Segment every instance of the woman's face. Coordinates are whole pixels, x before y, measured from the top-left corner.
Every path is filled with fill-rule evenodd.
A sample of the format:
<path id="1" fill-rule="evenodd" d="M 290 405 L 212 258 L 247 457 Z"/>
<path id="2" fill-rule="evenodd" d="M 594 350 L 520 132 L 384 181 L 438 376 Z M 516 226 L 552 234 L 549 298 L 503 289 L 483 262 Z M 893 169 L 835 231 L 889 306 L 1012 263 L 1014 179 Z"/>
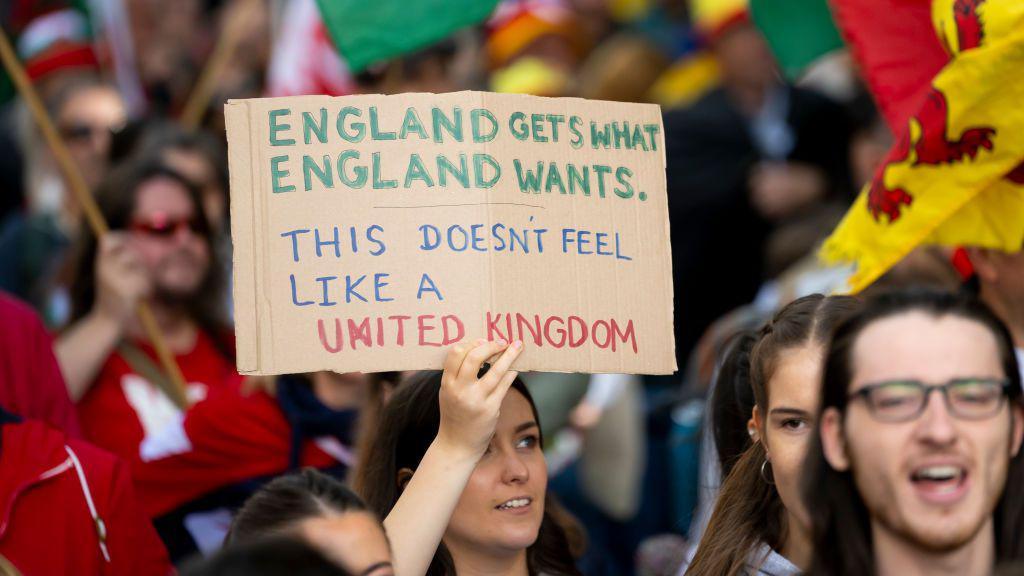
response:
<path id="1" fill-rule="evenodd" d="M 495 433 L 486 452 L 478 463 L 467 484 L 452 516 L 443 540 L 456 558 L 461 550 L 472 550 L 473 554 L 503 555 L 520 553 L 535 542 L 543 518 L 547 480 L 547 470 L 539 439 L 540 431 L 530 405 L 522 394 L 512 388 L 503 401 Z"/>
<path id="2" fill-rule="evenodd" d="M 156 291 L 177 301 L 192 297 L 205 279 L 210 265 L 210 256 L 205 221 L 184 187 L 176 181 L 165 177 L 154 177 L 142 183 L 138 188 L 131 226 L 133 243 L 152 277 Z"/>
<path id="3" fill-rule="evenodd" d="M 766 468 L 764 476 L 773 481 L 790 518 L 806 529 L 810 529 L 810 521 L 800 495 L 803 462 L 816 424 L 816 413 L 819 402 L 823 349 L 815 344 L 782 350 L 777 360 L 774 372 L 768 383 L 768 405 L 765 411 L 755 408 L 755 418 L 760 436 L 768 455 L 770 471 Z"/>

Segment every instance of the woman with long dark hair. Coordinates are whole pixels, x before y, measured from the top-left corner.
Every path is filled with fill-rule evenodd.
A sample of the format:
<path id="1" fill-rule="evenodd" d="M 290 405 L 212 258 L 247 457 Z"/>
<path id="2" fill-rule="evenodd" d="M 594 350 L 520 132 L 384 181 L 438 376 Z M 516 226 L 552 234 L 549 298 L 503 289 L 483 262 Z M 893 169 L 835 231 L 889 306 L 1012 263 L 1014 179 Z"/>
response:
<path id="1" fill-rule="evenodd" d="M 733 448 L 722 446 L 723 470 L 728 470 L 710 521 L 687 573 L 691 575 L 732 576 L 751 573 L 783 575 L 797 574 L 808 565 L 811 555 L 809 522 L 799 494 L 799 479 L 802 475 L 802 463 L 814 426 L 818 400 L 817 393 L 824 347 L 834 325 L 858 306 L 856 298 L 811 295 L 792 302 L 777 313 L 759 332 L 751 348 L 736 346 L 727 361 L 745 362 L 749 354 L 749 381 L 755 404 L 745 429 L 753 441 L 733 463 L 727 458 Z M 721 373 L 729 375 L 744 374 L 743 366 L 727 366 Z"/>
<path id="2" fill-rule="evenodd" d="M 483 573 L 509 576 L 578 575 L 565 532 L 547 495 L 547 470 L 542 451 L 542 435 L 535 406 L 526 387 L 510 367 L 523 348 L 521 342 L 477 342 L 452 348 L 446 358 L 443 372 L 422 372 L 400 386 L 384 409 L 368 451 L 361 455 L 354 487 L 373 511 L 383 518 L 392 546 L 397 575 L 466 576 Z M 480 371 L 486 359 L 501 354 L 488 370 Z"/>

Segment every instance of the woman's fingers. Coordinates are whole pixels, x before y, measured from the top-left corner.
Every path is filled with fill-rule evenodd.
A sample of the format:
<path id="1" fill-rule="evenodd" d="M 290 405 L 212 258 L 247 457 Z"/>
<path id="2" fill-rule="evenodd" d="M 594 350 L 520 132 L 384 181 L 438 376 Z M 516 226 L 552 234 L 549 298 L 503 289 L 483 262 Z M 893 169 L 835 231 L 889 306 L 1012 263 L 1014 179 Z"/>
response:
<path id="1" fill-rule="evenodd" d="M 499 385 L 503 377 L 522 350 L 522 341 L 517 341 L 509 345 L 497 360 L 492 365 L 482 379 L 480 380 L 489 394 Z"/>
<path id="2" fill-rule="evenodd" d="M 466 343 L 455 345 L 449 349 L 443 364 L 443 371 L 442 384 L 449 384 L 458 376 L 459 370 L 467 354 L 475 345 L 482 342 L 482 338 L 475 343 Z"/>
<path id="3" fill-rule="evenodd" d="M 467 355 L 459 369 L 458 380 L 462 382 L 474 382 L 477 380 L 480 368 L 487 359 L 505 349 L 509 345 L 503 340 L 496 341 L 486 341 L 473 348 Z"/>
<path id="4" fill-rule="evenodd" d="M 494 391 L 493 395 L 499 403 L 502 401 L 515 380 L 518 376 L 518 371 L 514 371 L 510 370 L 510 371 L 505 372 Z"/>

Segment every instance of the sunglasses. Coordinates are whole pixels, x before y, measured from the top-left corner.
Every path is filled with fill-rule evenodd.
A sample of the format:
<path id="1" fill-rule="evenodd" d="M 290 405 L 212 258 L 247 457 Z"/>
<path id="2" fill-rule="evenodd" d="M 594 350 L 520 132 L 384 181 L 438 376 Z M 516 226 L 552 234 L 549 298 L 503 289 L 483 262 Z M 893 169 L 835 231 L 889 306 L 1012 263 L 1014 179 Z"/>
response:
<path id="1" fill-rule="evenodd" d="M 205 237 L 208 232 L 207 222 L 203 218 L 196 216 L 188 218 L 172 218 L 162 213 L 157 213 L 147 220 L 136 220 L 130 226 L 130 230 L 157 238 L 166 239 L 174 237 L 187 230 L 199 236 Z"/>
<path id="2" fill-rule="evenodd" d="M 980 378 L 959 378 L 940 385 L 929 385 L 913 380 L 896 380 L 867 385 L 850 395 L 851 399 L 863 399 L 873 417 L 881 422 L 906 422 L 916 419 L 924 412 L 932 391 L 939 391 L 944 399 L 949 413 L 962 420 L 982 420 L 993 417 L 1000 411 L 1009 393 L 1010 385 L 1009 381 Z"/>

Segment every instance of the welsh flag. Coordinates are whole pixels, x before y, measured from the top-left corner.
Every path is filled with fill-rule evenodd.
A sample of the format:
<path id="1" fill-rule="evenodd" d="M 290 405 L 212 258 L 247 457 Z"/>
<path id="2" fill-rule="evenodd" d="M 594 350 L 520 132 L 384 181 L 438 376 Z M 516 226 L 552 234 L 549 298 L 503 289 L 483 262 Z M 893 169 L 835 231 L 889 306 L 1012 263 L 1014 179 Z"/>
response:
<path id="1" fill-rule="evenodd" d="M 317 0 L 325 24 L 336 46 L 352 72 L 358 73 L 369 65 L 428 47 L 460 29 L 482 22 L 493 12 L 499 0 L 372 0 Z"/>
<path id="2" fill-rule="evenodd" d="M 832 0 L 833 13 L 898 141 L 821 251 L 827 262 L 854 262 L 857 268 L 849 286 L 854 293 L 866 287 L 920 244 L 980 246 L 1010 252 L 1021 251 L 1024 235 L 1024 91 L 1024 3 L 1017 0 L 935 0 L 929 5 L 925 0 Z"/>

